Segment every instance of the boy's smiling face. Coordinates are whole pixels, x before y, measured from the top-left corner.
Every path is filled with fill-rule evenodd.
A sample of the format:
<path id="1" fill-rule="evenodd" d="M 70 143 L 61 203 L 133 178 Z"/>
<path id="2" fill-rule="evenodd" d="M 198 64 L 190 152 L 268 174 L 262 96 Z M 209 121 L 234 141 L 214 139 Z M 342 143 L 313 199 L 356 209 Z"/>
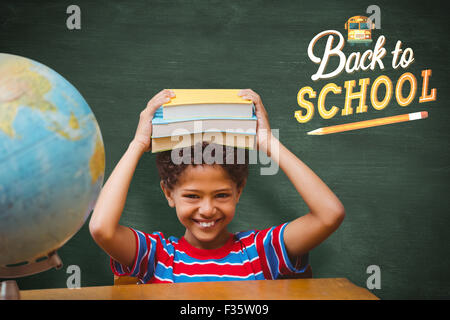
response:
<path id="1" fill-rule="evenodd" d="M 177 216 L 180 221 L 186 228 L 185 236 L 186 241 L 195 247 L 202 249 L 215 249 L 224 245 L 229 238 L 229 234 L 227 230 L 227 226 L 233 218 L 235 213 L 235 209 L 243 189 L 243 186 L 239 189 L 234 181 L 232 181 L 225 170 L 219 165 L 189 165 L 183 172 L 174 188 L 170 190 L 161 183 L 162 188 L 170 206 L 176 208 Z"/>

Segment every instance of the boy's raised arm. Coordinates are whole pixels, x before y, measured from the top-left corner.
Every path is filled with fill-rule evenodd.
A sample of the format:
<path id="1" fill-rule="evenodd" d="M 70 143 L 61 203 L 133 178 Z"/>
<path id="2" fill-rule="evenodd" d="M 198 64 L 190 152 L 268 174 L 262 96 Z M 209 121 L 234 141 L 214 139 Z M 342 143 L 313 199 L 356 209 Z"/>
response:
<path id="1" fill-rule="evenodd" d="M 309 208 L 310 212 L 294 220 L 286 226 L 284 235 L 285 246 L 291 261 L 295 261 L 295 258 L 309 251 L 321 243 L 333 233 L 339 226 L 342 222 L 345 216 L 345 211 L 344 207 L 338 198 L 318 176 L 305 164 L 291 152 L 274 137 L 272 137 L 273 141 L 272 147 L 277 144 L 278 152 L 272 152 L 272 159 L 277 162 L 290 180 Z"/>
<path id="2" fill-rule="evenodd" d="M 163 104 L 169 102 L 174 95 L 172 91 L 168 90 L 163 90 L 153 97 L 148 103 L 145 109 L 141 112 L 138 126 L 135 136 L 103 187 L 97 200 L 89 225 L 90 232 L 93 238 L 99 246 L 115 260 L 123 264 L 131 267 L 135 257 L 136 245 L 133 233 L 129 228 L 119 225 L 119 221 L 122 214 L 130 184 L 139 160 L 144 152 L 150 151 L 151 135 L 151 122 L 155 111 Z"/>
<path id="3" fill-rule="evenodd" d="M 345 211 L 343 205 L 337 197 L 319 177 L 305 164 L 282 144 L 272 135 L 267 113 L 263 105 L 260 97 L 256 93 L 249 89 L 244 89 L 238 94 L 244 98 L 252 100 L 255 105 L 255 111 L 257 118 L 257 145 L 259 150 L 262 150 L 275 161 L 285 173 L 305 202 L 309 208 L 310 212 L 294 220 L 286 226 L 283 236 L 287 252 L 291 260 L 295 262 L 295 258 L 309 251 L 321 243 L 337 229 L 342 222 L 345 216 Z"/>

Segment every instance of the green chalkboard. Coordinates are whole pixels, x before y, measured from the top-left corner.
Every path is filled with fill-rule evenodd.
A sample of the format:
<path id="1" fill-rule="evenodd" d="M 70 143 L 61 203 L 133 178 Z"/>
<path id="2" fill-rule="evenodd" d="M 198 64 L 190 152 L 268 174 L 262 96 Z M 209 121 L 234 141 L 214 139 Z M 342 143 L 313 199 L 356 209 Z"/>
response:
<path id="1" fill-rule="evenodd" d="M 250 88 L 259 93 L 268 112 L 272 128 L 278 128 L 280 141 L 319 175 L 336 194 L 345 206 L 346 218 L 338 230 L 309 254 L 314 277 L 344 277 L 365 288 L 368 278 L 367 268 L 372 265 L 380 267 L 381 287 L 370 291 L 382 299 L 419 299 L 448 298 L 450 294 L 449 171 L 450 112 L 449 105 L 448 25 L 446 13 L 436 1 L 377 1 L 381 19 L 381 29 L 372 30 L 373 43 L 367 46 L 346 44 L 343 50 L 347 57 L 351 52 L 372 49 L 380 35 L 386 36 L 384 69 L 340 73 L 331 79 L 311 80 L 318 67 L 309 59 L 307 51 L 311 38 L 325 30 L 336 30 L 347 36 L 344 24 L 350 16 L 366 14 L 370 1 L 183 1 L 75 1 L 81 11 L 81 29 L 69 30 L 66 23 L 70 15 L 65 12 L 71 1 L 6 1 L 0 3 L 0 52 L 24 56 L 43 63 L 61 74 L 79 90 L 91 107 L 101 128 L 106 154 L 106 180 L 133 138 L 141 111 L 152 96 L 164 88 Z M 319 94 L 324 85 L 332 82 L 342 88 L 342 95 L 328 93 L 326 104 L 328 108 L 334 105 L 342 109 L 345 101 L 345 81 L 356 80 L 356 92 L 359 79 L 370 78 L 371 84 L 380 75 L 387 75 L 394 85 L 404 72 L 410 72 L 417 78 L 418 86 L 413 102 L 402 108 L 393 97 L 384 110 L 374 110 L 367 94 L 368 112 L 342 116 L 340 112 L 330 119 L 321 118 L 317 110 L 317 99 L 308 99 L 314 103 L 315 113 L 310 122 L 298 123 L 293 114 L 300 109 L 296 95 L 302 87 L 310 86 Z M 250 166 L 250 177 L 229 230 L 234 231 L 267 227 L 289 221 L 308 212 L 307 206 L 281 170 L 275 175 L 260 175 L 261 164 Z M 140 161 L 131 184 L 121 224 L 147 231 L 162 231 L 166 235 L 182 236 L 184 230 L 177 220 L 174 210 L 168 206 L 160 188 L 153 154 L 146 153 Z M 69 275 L 68 265 L 80 266 L 82 286 L 113 285 L 108 256 L 92 241 L 87 221 L 77 234 L 58 251 L 64 265 L 61 270 L 51 270 L 17 280 L 20 289 L 64 288 Z M 428 110 L 428 119 L 321 136 L 306 135 L 308 131 L 326 126 Z M 415 60 L 407 69 L 391 67 L 392 54 L 397 40 L 402 40 L 402 48 L 413 48 Z M 431 69 L 429 89 L 436 88 L 437 100 L 419 104 L 422 87 L 421 71 Z M 323 38 L 314 49 L 317 54 L 323 51 L 326 42 Z M 329 63 L 330 70 L 339 64 L 335 56 Z M 407 95 L 409 89 L 406 83 L 402 94 Z"/>

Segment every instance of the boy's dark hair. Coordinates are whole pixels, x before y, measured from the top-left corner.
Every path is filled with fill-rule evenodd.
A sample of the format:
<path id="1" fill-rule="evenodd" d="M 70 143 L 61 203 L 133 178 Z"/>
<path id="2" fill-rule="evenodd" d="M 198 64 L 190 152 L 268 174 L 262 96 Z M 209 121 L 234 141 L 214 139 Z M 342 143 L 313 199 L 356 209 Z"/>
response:
<path id="1" fill-rule="evenodd" d="M 239 189 L 244 184 L 248 176 L 248 165 L 249 161 L 248 150 L 244 149 L 239 150 L 234 147 L 225 146 L 207 142 L 203 142 L 200 149 L 198 145 L 190 147 L 182 148 L 161 152 L 156 155 L 156 164 L 158 171 L 161 180 L 168 189 L 173 189 L 177 182 L 180 176 L 189 165 L 220 165 L 227 173 L 232 181 L 234 181 Z M 204 156 L 203 158 L 205 148 L 209 146 L 211 153 L 210 155 L 214 160 L 216 155 L 215 150 L 221 150 L 222 157 L 215 162 L 205 161 Z M 173 152 L 183 160 L 183 162 L 179 164 L 174 163 L 172 157 Z M 197 157 L 195 157 L 195 152 L 199 153 L 201 149 L 201 163 L 198 163 Z M 243 154 L 246 159 L 241 159 Z M 185 161 L 188 159 L 190 154 L 190 161 Z"/>

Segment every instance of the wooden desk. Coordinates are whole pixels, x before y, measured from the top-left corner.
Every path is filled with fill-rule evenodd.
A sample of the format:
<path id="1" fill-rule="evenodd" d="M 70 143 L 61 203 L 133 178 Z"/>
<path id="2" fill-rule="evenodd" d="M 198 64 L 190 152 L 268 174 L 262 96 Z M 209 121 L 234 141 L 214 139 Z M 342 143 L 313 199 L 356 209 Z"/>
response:
<path id="1" fill-rule="evenodd" d="M 313 300 L 319 299 L 338 300 L 377 300 L 378 298 L 366 289 L 353 284 L 345 278 L 331 278 L 327 279 L 305 279 L 271 280 L 239 281 L 166 284 L 128 285 L 85 287 L 76 289 L 21 290 L 21 299 L 30 300 L 81 300 L 101 299 L 114 300 L 142 300 L 146 299 L 155 300 L 282 300 L 296 300 L 300 299 Z"/>

